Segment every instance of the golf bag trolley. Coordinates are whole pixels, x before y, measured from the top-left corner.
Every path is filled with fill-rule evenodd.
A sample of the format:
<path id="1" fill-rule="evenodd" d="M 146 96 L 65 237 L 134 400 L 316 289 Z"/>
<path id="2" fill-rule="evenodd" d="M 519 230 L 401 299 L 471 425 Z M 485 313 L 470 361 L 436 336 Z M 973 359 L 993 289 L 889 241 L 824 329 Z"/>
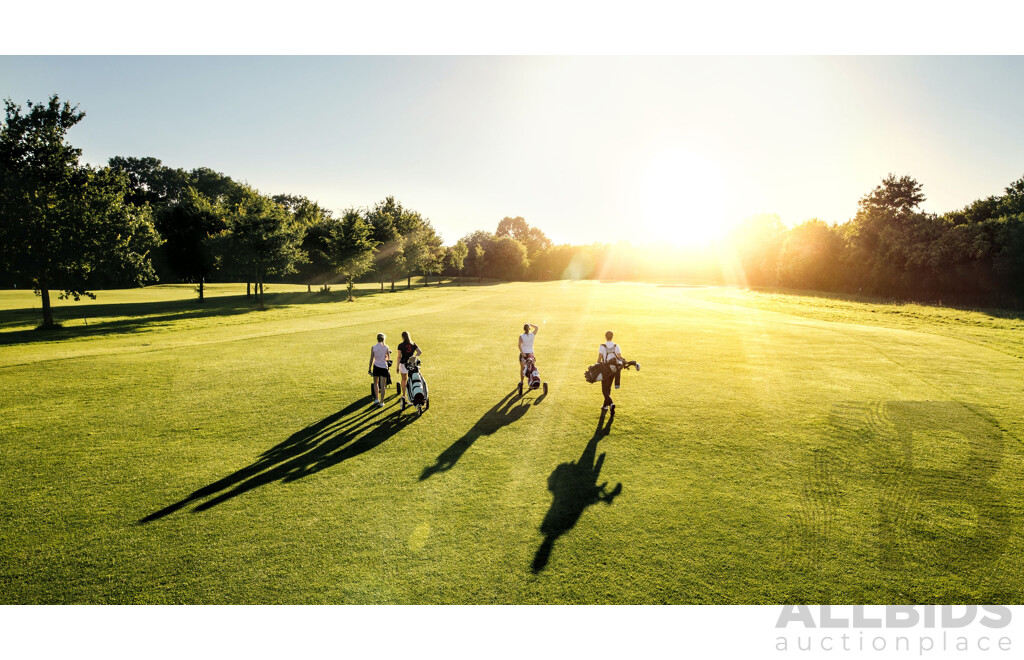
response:
<path id="1" fill-rule="evenodd" d="M 427 384 L 419 370 L 420 361 L 416 356 L 412 356 L 404 363 L 408 373 L 406 387 L 406 396 L 402 403 L 402 411 L 409 405 L 416 407 L 418 415 L 421 415 L 423 411 L 429 409 L 429 397 Z M 401 385 L 396 386 L 400 389 Z"/>
<path id="2" fill-rule="evenodd" d="M 522 359 L 522 375 L 526 377 L 528 390 L 535 390 L 543 388 L 545 396 L 548 391 L 548 383 L 542 381 L 536 365 L 536 357 L 532 354 L 528 354 L 524 361 Z M 524 391 L 523 383 L 519 383 L 519 396 L 522 396 Z"/>
<path id="3" fill-rule="evenodd" d="M 381 400 L 383 401 L 386 395 L 387 387 L 391 386 L 392 380 L 390 371 L 393 361 L 389 359 L 387 362 L 388 373 L 385 384 L 380 393 Z M 371 370 L 370 375 L 371 375 L 370 394 L 371 399 L 375 397 L 374 387 L 376 379 Z"/>

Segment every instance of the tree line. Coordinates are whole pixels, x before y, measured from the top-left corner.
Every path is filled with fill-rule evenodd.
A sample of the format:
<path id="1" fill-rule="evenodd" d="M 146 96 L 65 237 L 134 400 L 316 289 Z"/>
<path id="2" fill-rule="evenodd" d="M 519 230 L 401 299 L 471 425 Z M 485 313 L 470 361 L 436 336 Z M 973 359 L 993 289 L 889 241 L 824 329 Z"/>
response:
<path id="1" fill-rule="evenodd" d="M 919 205 L 926 200 L 921 184 L 911 176 L 890 174 L 859 200 L 857 215 L 846 223 L 827 224 L 815 218 L 787 230 L 776 216 L 761 216 L 750 220 L 737 230 L 733 244 L 747 284 L 869 294 L 875 296 L 976 305 L 1021 306 L 1024 294 L 1024 177 L 1010 183 L 1002 194 L 979 199 L 959 210 L 938 214 L 922 212 Z"/>
<path id="2" fill-rule="evenodd" d="M 194 283 L 201 302 L 206 282 L 246 281 L 246 295 L 262 306 L 266 281 L 288 281 L 325 291 L 343 282 L 351 300 L 356 282 L 371 280 L 392 291 L 402 278 L 411 289 L 413 276 L 466 277 L 506 280 L 599 279 L 736 283 L 987 304 L 1019 305 L 1024 292 L 1024 178 L 1007 185 L 1004 195 L 986 197 L 960 210 L 939 215 L 921 212 L 922 187 L 913 177 L 889 175 L 859 201 L 857 215 L 843 225 L 811 219 L 788 230 L 776 215 L 750 218 L 732 234 L 726 250 L 731 256 L 663 247 L 653 253 L 628 244 L 556 245 L 522 217 L 504 217 L 493 232 L 475 231 L 445 247 L 429 220 L 390 196 L 369 208 L 348 208 L 337 214 L 302 195 L 268 195 L 211 168 L 173 169 L 154 157 L 113 157 L 101 168 L 78 163 L 82 152 L 66 142 L 66 133 L 86 115 L 54 94 L 46 103 L 27 103 L 27 110 L 7 100 L 0 138 L 0 286 L 31 287 L 42 296 L 43 327 L 53 326 L 50 292 L 78 300 L 95 289 L 142 285 L 158 281 Z"/>

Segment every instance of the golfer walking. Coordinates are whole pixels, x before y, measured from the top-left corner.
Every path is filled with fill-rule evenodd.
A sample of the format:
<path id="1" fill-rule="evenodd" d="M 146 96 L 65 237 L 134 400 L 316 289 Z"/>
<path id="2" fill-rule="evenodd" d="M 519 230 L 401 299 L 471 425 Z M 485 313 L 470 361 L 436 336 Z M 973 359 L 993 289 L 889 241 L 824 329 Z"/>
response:
<path id="1" fill-rule="evenodd" d="M 391 353 L 389 348 L 385 344 L 385 336 L 382 332 L 377 337 L 377 343 L 371 347 L 369 371 L 373 379 L 374 402 L 377 407 L 383 407 L 383 400 L 386 394 L 387 381 L 389 380 L 389 361 Z"/>
<path id="2" fill-rule="evenodd" d="M 615 406 L 610 396 L 613 379 L 617 390 L 619 386 L 623 361 L 620 348 L 613 340 L 613 332 L 609 330 L 605 334 L 606 342 L 599 346 L 598 362 L 604 365 L 601 382 L 604 399 L 602 410 L 609 410 L 614 416 Z"/>
<path id="3" fill-rule="evenodd" d="M 402 401 L 406 401 L 406 389 L 408 374 L 407 360 L 414 356 L 418 357 L 422 352 L 418 346 L 412 341 L 408 332 L 404 331 L 402 333 L 403 342 L 398 345 L 397 350 L 399 354 L 399 359 L 398 370 L 401 377 L 401 395 Z"/>
<path id="4" fill-rule="evenodd" d="M 527 322 L 523 327 L 524 332 L 519 337 L 518 344 L 520 353 L 519 358 L 520 366 L 519 370 L 520 376 L 520 390 L 521 390 L 525 375 L 524 368 L 527 358 L 534 355 L 534 340 L 539 328 L 535 325 Z"/>

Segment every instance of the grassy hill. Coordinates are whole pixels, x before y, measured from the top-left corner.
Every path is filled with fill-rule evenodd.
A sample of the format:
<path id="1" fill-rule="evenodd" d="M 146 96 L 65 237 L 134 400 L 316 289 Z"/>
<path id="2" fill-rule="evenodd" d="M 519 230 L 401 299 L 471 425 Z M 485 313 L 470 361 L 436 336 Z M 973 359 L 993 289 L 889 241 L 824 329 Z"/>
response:
<path id="1" fill-rule="evenodd" d="M 284 284 L 268 289 L 268 311 L 255 311 L 236 285 L 211 285 L 201 307 L 187 285 L 101 293 L 98 301 L 60 302 L 55 312 L 63 331 L 38 332 L 38 299 L 23 291 L 0 291 L 0 600 L 5 603 L 539 603 L 1020 602 L 1024 594 L 1024 507 L 1023 322 L 1014 315 L 711 288 L 558 282 L 429 288 L 376 295 L 371 284 L 353 304 Z M 393 392 L 384 410 L 369 407 L 368 348 L 382 331 L 394 349 L 405 329 L 421 347 L 432 407 L 421 417 L 399 411 Z M 600 417 L 601 388 L 582 379 L 607 329 L 643 370 L 624 374 L 614 423 Z M 537 361 L 550 393 L 517 397 L 516 338 L 526 320 L 538 324 Z"/>

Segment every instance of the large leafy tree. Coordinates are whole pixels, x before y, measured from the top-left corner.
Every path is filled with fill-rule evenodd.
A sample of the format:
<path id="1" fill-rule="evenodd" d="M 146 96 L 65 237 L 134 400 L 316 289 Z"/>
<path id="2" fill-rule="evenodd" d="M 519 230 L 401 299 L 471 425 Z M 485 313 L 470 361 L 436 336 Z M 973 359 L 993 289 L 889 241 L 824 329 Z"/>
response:
<path id="1" fill-rule="evenodd" d="M 469 252 L 466 244 L 463 240 L 459 240 L 452 246 L 447 249 L 445 259 L 449 268 L 460 278 Z"/>
<path id="2" fill-rule="evenodd" d="M 239 201 L 233 207 L 228 217 L 227 227 L 215 241 L 223 261 L 238 272 L 253 281 L 261 308 L 264 304 L 264 285 L 268 277 L 280 277 L 296 271 L 296 266 L 304 260 L 301 248 L 303 233 L 301 227 L 297 226 L 285 208 L 250 187 L 242 185 L 238 190 Z"/>
<path id="3" fill-rule="evenodd" d="M 371 237 L 379 245 L 374 268 L 380 277 L 381 289 L 383 293 L 385 278 L 389 277 L 391 282 L 391 290 L 395 291 L 395 278 L 406 271 L 407 258 L 405 253 L 406 243 L 405 236 L 417 226 L 410 213 L 393 196 L 389 196 L 374 206 L 366 216 L 371 228 Z"/>
<path id="4" fill-rule="evenodd" d="M 125 174 L 129 184 L 128 201 L 137 205 L 146 204 L 156 207 L 177 202 L 186 188 L 195 182 L 186 170 L 169 168 L 163 165 L 161 160 L 153 157 L 126 157 L 116 156 L 109 159 L 108 164 L 111 169 Z"/>
<path id="5" fill-rule="evenodd" d="M 418 213 L 413 215 L 417 224 L 403 237 L 404 243 L 405 265 L 408 282 L 407 288 L 411 288 L 411 277 L 414 272 L 419 272 L 427 276 L 439 271 L 443 254 L 442 242 L 429 220 L 419 217 Z"/>
<path id="6" fill-rule="evenodd" d="M 529 264 L 527 257 L 527 251 L 524 245 L 518 241 L 508 236 L 496 237 L 492 244 L 487 250 L 486 260 L 488 271 L 495 277 L 506 280 L 519 280 L 524 278 Z"/>
<path id="7" fill-rule="evenodd" d="M 552 243 L 538 227 L 532 227 L 520 216 L 506 217 L 499 222 L 495 235 L 499 237 L 508 236 L 523 244 L 527 251 L 527 259 L 532 260 L 552 247 Z"/>
<path id="8" fill-rule="evenodd" d="M 212 238 L 226 229 L 226 215 L 222 207 L 211 202 L 208 198 L 189 185 L 180 195 L 177 201 L 169 205 L 160 207 L 157 216 L 157 227 L 166 242 L 164 248 L 170 267 L 182 281 L 197 283 L 199 302 L 203 302 L 205 285 L 215 269 L 215 257 Z"/>
<path id="9" fill-rule="evenodd" d="M 330 210 L 322 208 L 319 204 L 303 196 L 281 194 L 273 197 L 273 201 L 282 206 L 290 213 L 293 223 L 299 227 L 303 233 L 301 248 L 307 258 L 298 269 L 298 278 L 307 284 L 308 291 L 314 283 L 326 284 L 334 274 L 332 254 L 335 248 L 334 244 L 340 228 L 338 221 Z"/>
<path id="10" fill-rule="evenodd" d="M 354 281 L 369 270 L 373 266 L 375 253 L 378 243 L 372 238 L 372 227 L 357 209 L 350 208 L 345 211 L 339 224 L 340 230 L 332 256 L 334 269 L 345 278 L 349 300 L 354 300 Z"/>
<path id="11" fill-rule="evenodd" d="M 840 275 L 837 271 L 843 243 L 833 228 L 819 219 L 812 219 L 793 228 L 787 232 L 778 256 L 778 276 L 780 284 L 791 287 L 823 290 L 834 286 Z"/>
<path id="12" fill-rule="evenodd" d="M 61 297 L 95 296 L 87 290 L 91 282 L 115 274 L 121 282 L 141 284 L 154 276 L 148 253 L 160 242 L 148 211 L 126 202 L 128 183 L 125 175 L 108 169 L 95 169 L 78 163 L 81 151 L 65 141 L 66 132 L 84 118 L 85 113 L 54 95 L 45 103 L 28 102 L 27 111 L 5 99 L 5 120 L 0 133 L 0 255 L 8 270 L 31 282 L 42 300 L 43 327 L 54 327 L 50 291 L 61 291 Z"/>

